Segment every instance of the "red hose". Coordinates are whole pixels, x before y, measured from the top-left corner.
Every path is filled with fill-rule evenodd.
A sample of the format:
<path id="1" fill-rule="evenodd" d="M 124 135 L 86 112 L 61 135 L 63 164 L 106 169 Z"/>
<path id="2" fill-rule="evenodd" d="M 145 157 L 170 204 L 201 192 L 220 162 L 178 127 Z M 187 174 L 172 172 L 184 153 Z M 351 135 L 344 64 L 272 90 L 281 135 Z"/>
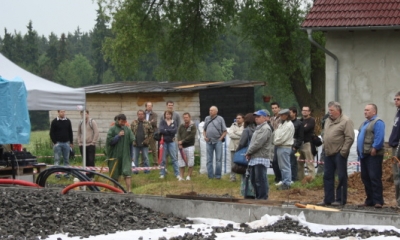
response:
<path id="1" fill-rule="evenodd" d="M 42 187 L 38 185 L 38 184 L 22 180 L 14 179 L 0 179 L 0 184 L 11 184 L 24 186 L 35 187 L 41 188 Z"/>
<path id="2" fill-rule="evenodd" d="M 61 193 L 64 194 L 68 193 L 68 191 L 77 187 L 82 186 L 94 186 L 103 187 L 108 189 L 114 192 L 121 193 L 125 193 L 120 189 L 107 184 L 100 182 L 96 182 L 82 181 L 84 182 L 80 182 L 74 183 L 72 184 L 67 186 L 67 187 L 63 189 Z"/>

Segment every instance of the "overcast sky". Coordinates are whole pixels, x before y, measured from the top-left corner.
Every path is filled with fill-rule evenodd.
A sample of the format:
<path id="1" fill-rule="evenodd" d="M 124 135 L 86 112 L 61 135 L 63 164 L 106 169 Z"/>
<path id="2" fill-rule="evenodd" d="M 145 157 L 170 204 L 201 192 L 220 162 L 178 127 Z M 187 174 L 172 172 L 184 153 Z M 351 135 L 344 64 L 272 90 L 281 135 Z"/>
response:
<path id="1" fill-rule="evenodd" d="M 88 32 L 93 29 L 95 24 L 97 4 L 96 1 L 88 0 L 0 0 L 0 36 L 4 38 L 4 28 L 7 28 L 7 32 L 20 32 L 23 36 L 27 31 L 27 26 L 30 20 L 32 20 L 33 28 L 40 35 L 38 36 L 44 35 L 48 37 L 52 31 L 59 37 L 62 33 L 74 32 L 79 25 L 81 32 Z"/>

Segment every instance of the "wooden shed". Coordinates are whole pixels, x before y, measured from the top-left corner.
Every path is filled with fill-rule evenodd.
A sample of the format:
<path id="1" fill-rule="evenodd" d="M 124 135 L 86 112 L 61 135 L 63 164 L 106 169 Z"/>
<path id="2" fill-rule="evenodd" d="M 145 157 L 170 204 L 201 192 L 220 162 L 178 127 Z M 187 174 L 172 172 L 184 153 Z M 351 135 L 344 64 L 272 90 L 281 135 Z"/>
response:
<path id="1" fill-rule="evenodd" d="M 218 114 L 224 117 L 227 127 L 231 125 L 237 113 L 246 113 L 254 111 L 254 87 L 264 85 L 264 82 L 245 81 L 234 80 L 225 82 L 121 82 L 108 84 L 96 85 L 85 87 L 86 95 L 86 102 L 90 117 L 96 120 L 100 131 L 100 141 L 104 144 L 107 132 L 116 115 L 122 113 L 126 115 L 129 122 L 137 118 L 137 111 L 141 109 L 145 111 L 145 103 L 149 101 L 153 103 L 153 109 L 160 117 L 166 109 L 166 102 L 170 100 L 174 102 L 174 110 L 178 112 L 181 116 L 185 112 L 189 112 L 193 120 L 197 122 L 203 121 L 205 117 L 209 115 L 209 107 L 213 105 L 217 106 L 219 110 Z M 79 111 L 69 111 L 65 114 L 72 122 L 75 142 L 77 138 L 77 131 L 80 120 Z M 50 111 L 50 119 L 57 117 L 57 111 Z"/>

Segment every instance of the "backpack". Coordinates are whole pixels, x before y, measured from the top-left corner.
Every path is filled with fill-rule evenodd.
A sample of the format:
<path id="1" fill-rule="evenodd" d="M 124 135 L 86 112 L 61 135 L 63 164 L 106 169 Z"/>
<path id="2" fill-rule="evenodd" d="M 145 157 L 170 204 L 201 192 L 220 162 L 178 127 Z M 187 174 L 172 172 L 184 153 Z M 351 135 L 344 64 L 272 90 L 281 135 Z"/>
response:
<path id="1" fill-rule="evenodd" d="M 93 130 L 93 122 L 92 124 L 93 118 L 90 118 L 89 121 L 90 128 Z M 83 121 L 84 120 L 80 120 L 80 124 L 79 126 L 81 129 Z"/>

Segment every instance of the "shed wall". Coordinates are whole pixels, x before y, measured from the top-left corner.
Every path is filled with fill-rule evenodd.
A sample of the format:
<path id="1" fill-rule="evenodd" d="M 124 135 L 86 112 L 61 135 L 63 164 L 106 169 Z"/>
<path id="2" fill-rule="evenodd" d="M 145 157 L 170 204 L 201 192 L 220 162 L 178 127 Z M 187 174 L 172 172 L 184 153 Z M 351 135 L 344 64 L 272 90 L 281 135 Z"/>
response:
<path id="1" fill-rule="evenodd" d="M 138 117 L 136 113 L 139 110 L 145 110 L 145 103 L 149 101 L 153 103 L 153 111 L 157 113 L 159 117 L 163 114 L 166 109 L 166 102 L 170 100 L 174 102 L 174 110 L 178 112 L 181 116 L 184 112 L 188 112 L 192 115 L 192 120 L 196 121 L 200 120 L 200 112 L 199 93 L 195 92 L 189 92 L 185 93 L 182 92 L 178 93 L 143 93 L 121 94 L 87 94 L 87 107 L 90 117 L 94 119 L 98 125 L 100 133 L 100 137 L 99 138 L 102 145 L 104 144 L 109 127 L 116 115 L 122 113 L 126 115 L 129 123 Z M 81 119 L 79 111 L 67 111 L 66 116 L 72 121 L 74 136 L 74 142 L 77 142 L 77 131 Z M 50 111 L 50 120 L 54 119 L 57 115 L 57 111 Z"/>

